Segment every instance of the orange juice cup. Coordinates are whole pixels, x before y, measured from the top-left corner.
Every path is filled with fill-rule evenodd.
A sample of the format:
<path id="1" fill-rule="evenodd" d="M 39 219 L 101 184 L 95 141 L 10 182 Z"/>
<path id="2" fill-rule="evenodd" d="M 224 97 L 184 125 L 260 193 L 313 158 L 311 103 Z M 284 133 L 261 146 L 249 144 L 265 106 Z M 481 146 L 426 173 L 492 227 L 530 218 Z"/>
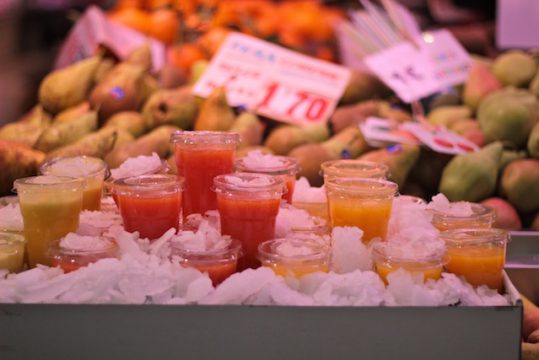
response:
<path id="1" fill-rule="evenodd" d="M 397 184 L 383 179 L 351 178 L 328 178 L 325 183 L 327 192 L 330 220 L 332 227 L 343 226 L 354 226 L 364 230 L 363 241 L 368 242 L 374 238 L 378 238 L 385 240 L 393 200 L 398 188 Z"/>
<path id="2" fill-rule="evenodd" d="M 329 221 L 329 217 L 328 210 L 327 200 L 323 202 L 309 202 L 305 201 L 297 202 L 293 202 L 293 206 L 299 209 L 302 209 L 308 212 L 312 216 L 324 219 Z"/>
<path id="3" fill-rule="evenodd" d="M 20 235 L 8 232 L 0 232 L 0 269 L 5 269 L 12 273 L 16 273 L 22 271 L 24 263 L 25 241 L 24 237 Z"/>
<path id="4" fill-rule="evenodd" d="M 178 131 L 172 135 L 171 140 L 175 145 L 175 159 L 179 175 L 185 179 L 185 188 L 183 196 L 183 217 L 196 213 L 204 214 L 207 210 L 217 210 L 216 194 L 212 192 L 213 180 L 217 175 L 232 173 L 235 151 L 240 139 L 238 133 L 224 132 L 194 131 Z"/>
<path id="5" fill-rule="evenodd" d="M 501 293 L 503 290 L 503 271 L 505 263 L 506 247 L 508 239 L 508 232 L 501 229 L 485 228 L 483 229 L 456 229 L 445 231 L 440 234 L 440 238 L 445 241 L 447 249 L 448 261 L 446 268 L 447 271 L 459 276 L 463 276 L 471 285 L 476 286 L 485 285 L 492 289 L 496 289 Z"/>
<path id="6" fill-rule="evenodd" d="M 461 229 L 466 228 L 470 229 L 479 228 L 491 228 L 495 220 L 495 212 L 490 208 L 480 204 L 470 203 L 473 214 L 464 216 L 454 215 L 449 213 L 445 213 L 437 210 L 433 211 L 432 223 L 438 230 L 442 231 L 454 229 Z"/>
<path id="7" fill-rule="evenodd" d="M 337 177 L 362 178 L 386 179 L 389 169 L 387 165 L 370 161 L 347 159 L 337 160 L 327 161 L 321 164 L 321 171 L 325 179 L 329 179 Z"/>
<path id="8" fill-rule="evenodd" d="M 276 275 L 285 276 L 293 276 L 298 278 L 316 272 L 329 272 L 329 248 L 317 242 L 290 238 L 284 238 L 267 241 L 260 244 L 258 248 L 258 257 L 263 266 L 271 268 Z"/>
<path id="9" fill-rule="evenodd" d="M 299 163 L 297 159 L 286 156 L 272 156 L 277 161 L 281 163 L 280 165 L 270 166 L 265 166 L 261 164 L 254 166 L 246 161 L 245 158 L 240 158 L 235 161 L 235 169 L 239 172 L 260 173 L 277 176 L 282 176 L 285 182 L 287 190 L 281 197 L 291 204 L 296 180 L 296 176 L 299 170 Z"/>
<path id="10" fill-rule="evenodd" d="M 79 225 L 79 217 L 82 207 L 82 196 L 85 183 L 80 179 L 56 176 L 38 176 L 19 179 L 13 183 L 18 194 L 24 226 L 24 236 L 27 242 L 27 249 L 29 266 L 33 267 L 38 264 L 50 265 L 50 258 L 46 255 L 50 242 L 60 239 L 70 232 L 75 232 Z"/>
<path id="11" fill-rule="evenodd" d="M 445 261 L 445 251 L 441 250 L 430 250 L 426 249 L 416 250 L 412 253 L 406 253 L 394 245 L 390 245 L 387 243 L 378 243 L 373 246 L 373 258 L 376 270 L 383 281 L 387 284 L 387 276 L 391 273 L 401 268 L 413 274 L 422 274 L 424 281 L 430 279 L 437 280 L 441 278 Z"/>
<path id="12" fill-rule="evenodd" d="M 118 249 L 116 244 L 111 241 L 104 241 L 102 246 L 96 249 L 90 247 L 86 248 L 75 249 L 65 248 L 61 246 L 61 242 L 56 241 L 51 244 L 48 254 L 51 259 L 51 266 L 55 267 L 59 267 L 66 273 L 72 272 L 104 258 L 112 258 L 117 257 Z"/>
<path id="13" fill-rule="evenodd" d="M 214 286 L 216 286 L 224 281 L 228 277 L 237 272 L 238 259 L 240 258 L 242 253 L 241 248 L 241 243 L 237 240 L 233 239 L 228 246 L 222 249 L 209 250 L 205 251 L 189 249 L 178 243 L 172 244 L 172 255 L 179 256 L 181 265 L 187 267 L 193 267 L 204 273 L 207 273 Z"/>
<path id="14" fill-rule="evenodd" d="M 318 236 L 330 235 L 330 229 L 328 225 L 326 220 L 318 217 L 312 217 L 313 222 L 312 226 L 301 226 L 293 225 L 290 230 L 290 234 L 296 234 L 300 235 L 305 234 L 309 235 L 310 234 Z"/>
<path id="15" fill-rule="evenodd" d="M 120 212 L 123 220 L 125 230 L 129 232 L 139 231 L 140 237 L 153 240 L 158 238 L 171 228 L 179 229 L 182 198 L 183 178 L 172 175 L 158 174 L 156 175 L 146 175 L 116 180 L 113 184 L 113 191 L 117 194 Z"/>
<path id="16" fill-rule="evenodd" d="M 108 173 L 108 168 L 105 162 L 101 159 L 95 157 L 85 156 L 77 156 L 75 157 L 64 157 L 56 158 L 45 163 L 41 166 L 40 171 L 43 175 L 65 176 L 75 178 L 85 179 L 85 184 L 83 194 L 83 210 L 90 210 L 95 211 L 100 210 L 104 180 Z"/>
<path id="17" fill-rule="evenodd" d="M 264 174 L 246 173 L 237 173 L 217 176 L 214 180 L 214 189 L 217 195 L 217 204 L 221 222 L 221 233 L 241 241 L 244 256 L 239 260 L 239 269 L 256 268 L 260 266 L 257 256 L 257 248 L 260 243 L 275 238 L 275 224 L 284 187 L 283 178 Z"/>

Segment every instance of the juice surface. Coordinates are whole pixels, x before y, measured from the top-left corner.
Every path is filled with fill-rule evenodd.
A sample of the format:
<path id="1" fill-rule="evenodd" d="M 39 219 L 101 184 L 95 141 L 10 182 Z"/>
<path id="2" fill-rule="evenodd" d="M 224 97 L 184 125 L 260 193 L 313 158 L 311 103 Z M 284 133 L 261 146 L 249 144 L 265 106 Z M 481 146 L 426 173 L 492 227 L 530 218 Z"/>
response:
<path id="1" fill-rule="evenodd" d="M 239 270 L 247 268 L 256 268 L 260 266 L 260 262 L 257 258 L 257 249 L 259 244 L 267 240 L 273 239 L 275 235 L 275 223 L 280 203 L 280 198 L 266 199 L 252 199 L 228 197 L 222 194 L 218 194 L 217 198 L 218 208 L 221 218 L 221 233 L 224 235 L 229 235 L 233 238 L 238 240 L 242 243 L 243 255 L 238 264 Z"/>
<path id="2" fill-rule="evenodd" d="M 0 245 L 0 269 L 6 269 L 12 273 L 16 273 L 22 271 L 24 262 L 24 250 L 25 246 L 23 242 L 18 243 L 4 244 Z"/>
<path id="3" fill-rule="evenodd" d="M 24 234 L 27 241 L 27 249 L 29 265 L 33 267 L 38 264 L 50 265 L 50 260 L 46 254 L 50 242 L 61 238 L 71 232 L 75 232 L 79 225 L 79 216 L 82 205 L 79 192 L 71 194 L 66 192 L 61 194 L 27 194 L 20 197 L 21 212 L 23 217 L 24 227 Z"/>
<path id="4" fill-rule="evenodd" d="M 489 288 L 496 289 L 501 293 L 503 289 L 503 270 L 505 262 L 505 249 L 500 247 L 480 246 L 473 246 L 475 247 L 448 248 L 447 252 L 449 259 L 446 265 L 446 270 L 456 275 L 465 277 L 468 282 L 474 286 L 487 285 Z"/>
<path id="5" fill-rule="evenodd" d="M 223 282 L 224 280 L 237 271 L 237 260 L 233 260 L 233 261 L 221 263 L 188 263 L 187 266 L 191 266 L 195 268 L 204 273 L 208 273 L 209 278 L 211 279 L 214 286 L 215 286 Z"/>
<path id="6" fill-rule="evenodd" d="M 179 227 L 182 197 L 181 192 L 150 196 L 138 196 L 122 194 L 118 194 L 119 205 L 125 229 L 129 232 L 138 231 L 141 238 L 157 239 L 172 227 L 178 229 Z"/>
<path id="7" fill-rule="evenodd" d="M 183 201 L 183 216 L 184 218 L 191 214 L 196 213 L 204 214 L 208 210 L 217 210 L 216 195 L 211 189 L 213 185 L 213 180 L 215 176 L 233 172 L 233 165 L 235 148 L 227 146 L 214 146 L 206 145 L 206 147 L 189 147 L 176 145 L 175 159 L 179 175 L 185 177 L 185 185 Z"/>
<path id="8" fill-rule="evenodd" d="M 291 263 L 269 262 L 263 262 L 263 265 L 272 269 L 276 275 L 285 277 L 289 275 L 299 278 L 306 275 L 316 272 L 328 272 L 330 267 L 326 264 L 308 263 Z"/>
<path id="9" fill-rule="evenodd" d="M 297 208 L 302 209 L 308 212 L 312 216 L 321 218 L 329 221 L 328 208 L 327 203 L 323 202 L 293 202 L 293 206 Z"/>
<path id="10" fill-rule="evenodd" d="M 357 199 L 330 198 L 329 199 L 329 212 L 332 227 L 343 226 L 354 226 L 358 227 L 364 231 L 363 242 L 367 242 L 375 237 L 379 237 L 385 240 L 392 205 L 392 201 L 380 201 Z"/>
<path id="11" fill-rule="evenodd" d="M 77 270 L 82 267 L 88 265 L 86 264 L 82 265 L 82 264 L 75 262 L 71 262 L 66 259 L 67 260 L 59 259 L 53 259 L 51 262 L 51 266 L 54 267 L 59 267 L 66 273 L 72 272 Z"/>
<path id="12" fill-rule="evenodd" d="M 82 209 L 85 210 L 97 211 L 100 210 L 103 188 L 103 180 L 101 179 L 90 178 L 86 180 L 86 185 L 83 191 L 83 202 Z"/>
<path id="13" fill-rule="evenodd" d="M 441 265 L 437 266 L 427 265 L 419 263 L 406 263 L 396 264 L 388 265 L 390 264 L 377 263 L 376 268 L 377 272 L 384 282 L 387 284 L 387 276 L 391 273 L 401 268 L 411 273 L 422 273 L 424 280 L 431 279 L 436 280 L 440 279 L 443 271 L 443 266 Z"/>

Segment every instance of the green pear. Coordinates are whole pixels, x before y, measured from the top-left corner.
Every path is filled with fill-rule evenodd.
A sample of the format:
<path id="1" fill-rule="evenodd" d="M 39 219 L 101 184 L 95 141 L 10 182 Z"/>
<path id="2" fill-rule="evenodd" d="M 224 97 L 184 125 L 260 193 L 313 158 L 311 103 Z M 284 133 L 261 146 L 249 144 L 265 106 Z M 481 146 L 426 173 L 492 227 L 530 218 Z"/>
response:
<path id="1" fill-rule="evenodd" d="M 492 68 L 494 74 L 499 81 L 505 86 L 525 87 L 529 84 L 537 72 L 537 66 L 534 59 L 531 55 L 519 50 L 513 50 L 502 54 L 495 59 Z"/>
<path id="2" fill-rule="evenodd" d="M 291 125 L 283 125 L 273 129 L 265 141 L 264 145 L 273 151 L 277 155 L 286 155 L 299 146 L 310 143 L 318 143 L 329 139 L 330 133 L 326 124 L 314 124 L 312 125 L 299 126 Z"/>
<path id="3" fill-rule="evenodd" d="M 45 154 L 30 147 L 20 143 L 4 140 L 0 140 L 0 164 L 2 164 L 2 171 L 0 171 L 0 196 L 8 195 L 12 194 L 13 183 L 15 179 L 37 175 L 39 167 L 45 159 Z"/>
<path id="4" fill-rule="evenodd" d="M 234 123 L 236 117 L 233 110 L 228 104 L 225 89 L 222 87 L 216 88 L 204 102 L 201 107 L 197 117 L 195 121 L 194 128 L 197 131 L 228 131 Z"/>
<path id="5" fill-rule="evenodd" d="M 115 114 L 106 121 L 104 127 L 114 127 L 128 131 L 133 137 L 138 137 L 144 134 L 146 130 L 146 124 L 143 117 L 140 113 L 133 111 L 126 111 L 124 112 L 120 112 Z"/>
<path id="6" fill-rule="evenodd" d="M 527 148 L 528 152 L 532 158 L 539 159 L 539 123 L 537 123 L 533 128 L 529 136 L 527 144 Z"/>
<path id="7" fill-rule="evenodd" d="M 87 95 L 94 83 L 94 75 L 101 61 L 100 57 L 94 56 L 71 65 L 59 70 L 56 70 L 47 75 L 40 84 L 38 98 L 44 110 L 54 115 L 69 107 L 74 106 L 86 100 Z"/>
<path id="8" fill-rule="evenodd" d="M 236 132 L 240 134 L 240 147 L 256 146 L 261 144 L 265 126 L 255 114 L 251 112 L 244 112 L 238 116 L 234 124 L 230 129 L 231 132 Z"/>
<path id="9" fill-rule="evenodd" d="M 137 48 L 130 52 L 124 60 L 124 62 L 136 65 L 142 67 L 145 72 L 149 72 L 152 67 L 152 55 L 151 48 L 149 43 L 145 43 Z"/>
<path id="10" fill-rule="evenodd" d="M 475 112 L 477 109 L 481 100 L 489 94 L 502 88 L 502 84 L 496 78 L 488 66 L 480 62 L 474 61 L 472 64 L 468 77 L 464 85 L 463 98 L 463 103 Z"/>
<path id="11" fill-rule="evenodd" d="M 184 86 L 176 89 L 165 89 L 157 91 L 151 96 L 145 104 L 142 111 L 143 117 L 147 128 L 151 129 L 161 125 L 169 124 L 177 126 L 182 129 L 187 129 L 191 128 L 198 114 L 198 105 L 196 99 L 192 93 L 192 88 L 189 86 Z"/>
<path id="12" fill-rule="evenodd" d="M 498 168 L 501 171 L 510 163 L 514 161 L 519 159 L 523 159 L 527 157 L 527 155 L 526 151 L 510 150 L 503 149 Z"/>
<path id="13" fill-rule="evenodd" d="M 12 141 L 33 147 L 38 139 L 45 130 L 50 126 L 51 120 L 50 116 L 44 112 L 41 106 L 36 106 L 23 120 L 7 124 L 0 128 L 0 140 L 5 140 Z"/>
<path id="14" fill-rule="evenodd" d="M 47 158 L 50 159 L 57 157 L 64 157 L 79 156 L 83 155 L 104 158 L 106 154 L 108 154 L 114 146 L 118 135 L 118 129 L 110 127 L 103 128 L 96 132 L 91 133 L 73 143 L 56 149 L 47 154 Z"/>
<path id="15" fill-rule="evenodd" d="M 344 91 L 339 103 L 342 105 L 351 104 L 370 99 L 375 98 L 388 96 L 392 91 L 377 77 L 370 73 L 358 70 L 351 70 L 351 77 Z"/>
<path id="16" fill-rule="evenodd" d="M 455 106 L 444 106 L 438 107 L 433 110 L 428 114 L 427 119 L 431 124 L 436 125 L 443 126 L 449 128 L 456 122 L 465 119 L 470 119 L 472 115 L 471 110 L 466 106 L 459 105 Z"/>
<path id="17" fill-rule="evenodd" d="M 446 195 L 450 201 L 465 201 L 478 202 L 488 197 L 493 194 L 496 188 L 496 183 L 498 171 L 498 166 L 502 153 L 503 147 L 501 142 L 496 142 L 486 146 L 478 152 L 468 153 L 455 156 L 447 165 L 443 171 L 439 187 L 439 191 Z"/>
<path id="18" fill-rule="evenodd" d="M 61 147 L 75 142 L 97 129 L 97 113 L 94 111 L 90 111 L 81 115 L 68 121 L 53 124 L 44 131 L 43 132 L 38 139 L 34 147 L 38 150 L 48 152 Z"/>
<path id="19" fill-rule="evenodd" d="M 504 170 L 501 179 L 501 193 L 506 196 L 510 203 L 514 205 L 520 212 L 529 213 L 539 210 L 539 160 L 529 159 L 521 159 L 511 162 Z"/>
<path id="20" fill-rule="evenodd" d="M 86 113 L 90 111 L 90 107 L 89 102 L 85 101 L 79 104 L 68 108 L 59 113 L 53 118 L 53 122 L 56 124 L 58 123 L 69 122 L 76 118 L 80 117 L 81 115 Z"/>

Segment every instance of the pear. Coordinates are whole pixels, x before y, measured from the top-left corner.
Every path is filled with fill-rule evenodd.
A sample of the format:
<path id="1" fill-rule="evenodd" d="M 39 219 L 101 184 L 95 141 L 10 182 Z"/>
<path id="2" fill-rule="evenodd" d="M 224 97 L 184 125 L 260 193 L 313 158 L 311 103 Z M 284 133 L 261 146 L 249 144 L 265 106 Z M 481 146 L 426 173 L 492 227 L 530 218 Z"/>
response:
<path id="1" fill-rule="evenodd" d="M 493 223 L 493 227 L 498 228 L 509 230 L 520 230 L 522 227 L 522 223 L 520 218 L 516 210 L 510 203 L 503 199 L 496 197 L 492 197 L 481 202 L 481 204 L 489 207 L 493 209 L 495 213 L 495 222 Z"/>
<path id="2" fill-rule="evenodd" d="M 475 112 L 477 109 L 481 100 L 489 94 L 502 88 L 502 84 L 496 78 L 488 66 L 483 63 L 477 61 L 473 61 L 471 67 L 469 74 L 464 86 L 463 98 L 464 104 Z"/>
<path id="3" fill-rule="evenodd" d="M 454 106 L 461 105 L 461 96 L 455 91 L 449 91 L 447 92 L 441 93 L 434 96 L 428 105 L 429 112 L 439 107 L 446 106 Z"/>
<path id="4" fill-rule="evenodd" d="M 120 63 L 113 68 L 104 78 L 101 82 L 96 85 L 90 94 L 89 101 L 92 109 L 97 110 L 100 122 L 102 123 L 116 112 L 138 110 L 141 104 L 143 96 L 142 90 L 143 80 L 145 74 L 144 69 L 140 66 L 128 63 Z"/>
<path id="5" fill-rule="evenodd" d="M 39 87 L 39 101 L 44 110 L 54 115 L 65 109 L 83 102 L 86 98 L 93 84 L 94 75 L 101 61 L 100 57 L 94 56 L 71 65 L 62 69 L 53 71 L 44 78 Z"/>
<path id="6" fill-rule="evenodd" d="M 62 147 L 48 153 L 47 158 L 79 156 L 83 155 L 104 158 L 113 148 L 118 136 L 118 129 L 110 127 L 103 128 L 96 132 L 91 133 L 71 144 Z"/>
<path id="7" fill-rule="evenodd" d="M 306 177 L 312 186 L 319 186 L 323 184 L 323 179 L 320 173 L 320 167 L 323 162 L 331 160 L 336 160 L 342 158 L 355 158 L 367 150 L 368 146 L 359 128 L 355 127 L 350 127 L 342 131 L 323 143 L 310 143 L 299 146 L 290 152 L 289 156 L 295 157 L 299 161 L 300 169 L 299 176 Z"/>
<path id="8" fill-rule="evenodd" d="M 30 147 L 23 144 L 4 140 L 0 140 L 0 164 L 2 164 L 2 171 L 0 171 L 0 196 L 10 195 L 13 185 L 15 179 L 37 175 L 39 167 L 45 159 L 45 154 L 42 152 L 34 150 Z"/>
<path id="9" fill-rule="evenodd" d="M 443 126 L 449 128 L 456 122 L 460 120 L 467 119 L 471 118 L 472 114 L 470 109 L 468 107 L 460 105 L 455 106 L 444 106 L 438 107 L 433 110 L 428 114 L 427 119 L 431 124 L 436 125 Z"/>
<path id="10" fill-rule="evenodd" d="M 493 194 L 496 188 L 496 183 L 499 163 L 502 153 L 503 147 L 501 142 L 493 142 L 477 152 L 457 155 L 449 162 L 443 171 L 439 187 L 439 191 L 446 195 L 450 201 L 463 201 L 478 202 L 488 197 Z"/>
<path id="11" fill-rule="evenodd" d="M 527 143 L 527 148 L 528 152 L 532 158 L 539 159 L 539 123 L 537 123 L 533 128 L 529 136 Z"/>
<path id="12" fill-rule="evenodd" d="M 158 80 L 160 88 L 169 89 L 175 88 L 188 84 L 188 79 L 186 73 L 181 69 L 174 65 L 168 63 L 163 65 L 158 74 Z"/>
<path id="13" fill-rule="evenodd" d="M 537 66 L 532 56 L 520 50 L 514 50 L 502 54 L 496 58 L 492 66 L 493 72 L 497 79 L 505 86 L 510 86 L 521 87 L 526 86 L 530 83 L 537 71 Z"/>
<path id="14" fill-rule="evenodd" d="M 141 155 L 150 155 L 154 152 L 158 154 L 161 158 L 166 158 L 171 154 L 170 137 L 173 132 L 179 130 L 179 128 L 174 126 L 164 125 L 155 129 L 149 133 L 139 138 L 132 142 L 111 151 L 105 158 L 106 161 L 110 168 L 115 168 L 121 165 L 126 160 L 131 157 L 135 157 Z"/>
<path id="15" fill-rule="evenodd" d="M 94 111 L 90 111 L 79 116 L 67 122 L 55 123 L 44 131 L 40 136 L 35 144 L 35 148 L 40 151 L 49 152 L 55 149 L 72 143 L 80 139 L 86 135 L 97 129 L 97 113 Z"/>
<path id="16" fill-rule="evenodd" d="M 144 134 L 146 130 L 146 125 L 143 117 L 140 113 L 133 111 L 126 111 L 124 112 L 120 112 L 115 114 L 106 121 L 104 127 L 114 127 L 118 129 L 122 129 L 127 131 L 134 137 L 138 137 Z"/>
<path id="17" fill-rule="evenodd" d="M 291 125 L 283 125 L 276 128 L 270 133 L 265 142 L 264 145 L 277 155 L 286 155 L 295 148 L 301 145 L 309 143 L 318 143 L 329 139 L 330 133 L 326 124 L 314 124 L 312 125 L 299 126 Z"/>
<path id="18" fill-rule="evenodd" d="M 518 89 L 507 88 L 492 93 L 485 98 L 479 106 L 477 115 L 480 126 L 485 136 L 485 140 L 488 142 L 499 140 L 509 143 L 518 148 L 522 148 L 526 146 L 527 139 L 532 129 L 537 122 L 539 115 L 539 103 L 535 97 L 527 91 Z"/>
<path id="19" fill-rule="evenodd" d="M 145 104 L 146 102 L 151 96 L 152 95 L 159 90 L 160 86 L 157 79 L 151 75 L 149 74 L 144 74 L 141 85 L 140 92 L 140 102 L 141 104 Z"/>
<path id="20" fill-rule="evenodd" d="M 151 47 L 149 43 L 145 43 L 132 51 L 131 51 L 124 60 L 124 62 L 140 66 L 145 72 L 149 72 L 152 67 L 152 54 Z"/>
<path id="21" fill-rule="evenodd" d="M 498 168 L 502 172 L 504 168 L 512 162 L 519 159 L 523 159 L 527 157 L 527 155 L 526 151 L 510 150 L 503 149 Z"/>
<path id="22" fill-rule="evenodd" d="M 113 59 L 109 58 L 104 58 L 100 63 L 95 72 L 94 77 L 94 83 L 96 84 L 102 81 L 106 76 L 114 67 L 116 63 Z"/>
<path id="23" fill-rule="evenodd" d="M 238 116 L 234 124 L 230 129 L 231 132 L 236 132 L 240 134 L 240 147 L 256 146 L 261 144 L 265 126 L 254 113 L 250 112 L 244 112 Z"/>
<path id="24" fill-rule="evenodd" d="M 199 113 L 195 121 L 194 128 L 197 131 L 228 131 L 234 123 L 236 117 L 233 111 L 228 104 L 225 89 L 222 87 L 215 89 L 201 106 Z"/>
<path id="25" fill-rule="evenodd" d="M 40 106 L 36 106 L 30 113 L 30 114 L 24 117 L 22 121 L 7 124 L 0 128 L 0 140 L 7 140 L 12 141 L 33 147 L 38 139 L 45 130 L 50 126 L 51 120 L 50 116 L 44 112 Z"/>
<path id="26" fill-rule="evenodd" d="M 403 144 L 401 145 L 394 145 L 383 149 L 373 150 L 363 155 L 358 159 L 385 164 L 389 167 L 388 179 L 398 184 L 400 188 L 404 187 L 407 177 L 419 158 L 420 154 L 420 148 L 416 145 Z"/>
<path id="27" fill-rule="evenodd" d="M 388 96 L 392 92 L 379 78 L 368 72 L 353 69 L 351 72 L 351 76 L 347 85 L 339 102 L 341 105 L 352 104 L 369 99 Z"/>
<path id="28" fill-rule="evenodd" d="M 206 60 L 197 60 L 192 64 L 190 74 L 191 74 L 191 78 L 189 82 L 190 84 L 194 85 L 202 76 L 206 70 L 209 64 L 210 63 Z"/>
<path id="29" fill-rule="evenodd" d="M 529 86 L 529 90 L 532 94 L 538 98 L 539 98 L 539 71 L 532 80 Z"/>
<path id="30" fill-rule="evenodd" d="M 501 193 L 506 196 L 510 203 L 514 205 L 520 212 L 529 213 L 539 210 L 539 160 L 529 159 L 522 159 L 511 162 L 504 170 L 501 179 Z"/>
<path id="31" fill-rule="evenodd" d="M 79 104 L 68 108 L 64 110 L 55 116 L 53 120 L 54 123 L 58 123 L 69 122 L 76 118 L 80 117 L 81 115 L 90 111 L 90 107 L 89 102 L 85 101 Z"/>
<path id="32" fill-rule="evenodd" d="M 185 86 L 175 89 L 167 89 L 156 91 L 146 102 L 142 111 L 143 117 L 147 128 L 151 129 L 161 125 L 169 124 L 174 125 L 182 129 L 187 129 L 191 128 L 197 116 L 198 110 L 198 105 L 196 99 L 193 94 L 190 86 Z"/>

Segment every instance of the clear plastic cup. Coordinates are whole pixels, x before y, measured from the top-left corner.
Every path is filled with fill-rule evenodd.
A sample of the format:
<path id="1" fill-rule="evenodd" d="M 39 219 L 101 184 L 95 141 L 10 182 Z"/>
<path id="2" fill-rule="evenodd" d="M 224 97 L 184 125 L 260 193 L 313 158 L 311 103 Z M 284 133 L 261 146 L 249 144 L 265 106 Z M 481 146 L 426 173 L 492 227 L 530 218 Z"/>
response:
<path id="1" fill-rule="evenodd" d="M 319 236 L 329 235 L 331 231 L 326 220 L 318 217 L 312 217 L 313 224 L 310 226 L 302 226 L 292 225 L 291 230 L 290 228 L 290 233 L 295 234 L 311 234 Z"/>
<path id="2" fill-rule="evenodd" d="M 397 184 L 383 179 L 351 178 L 328 178 L 325 183 L 328 200 L 329 214 L 332 227 L 343 226 L 354 226 L 364 230 L 363 241 L 368 242 L 375 238 L 385 239 L 394 196 L 396 195 L 398 188 Z"/>
<path id="3" fill-rule="evenodd" d="M 113 191 L 117 195 L 120 211 L 126 231 L 131 232 L 138 231 L 141 237 L 153 240 L 158 238 L 171 228 L 179 229 L 180 223 L 181 208 L 182 200 L 183 178 L 173 175 L 158 174 L 154 175 L 146 175 L 116 180 L 113 184 Z"/>
<path id="4" fill-rule="evenodd" d="M 372 253 L 375 266 L 377 273 L 387 285 L 387 276 L 391 273 L 401 268 L 413 274 L 422 274 L 424 281 L 431 279 L 436 280 L 440 279 L 446 259 L 444 249 L 417 249 L 405 251 L 397 246 L 386 243 L 377 243 L 373 246 Z"/>
<path id="5" fill-rule="evenodd" d="M 85 183 L 83 195 L 83 210 L 90 210 L 95 211 L 100 209 L 103 190 L 104 179 L 108 176 L 108 167 L 102 159 L 88 156 L 77 156 L 75 157 L 64 157 L 56 158 L 44 163 L 40 168 L 40 173 L 44 175 L 63 176 L 84 179 Z"/>
<path id="6" fill-rule="evenodd" d="M 36 176 L 15 180 L 14 185 L 18 195 L 24 226 L 24 236 L 27 241 L 27 249 L 29 266 L 33 267 L 38 264 L 50 265 L 50 258 L 46 255 L 50 242 L 60 239 L 70 232 L 75 232 L 79 225 L 79 217 L 82 207 L 82 198 L 85 181 L 80 179 L 56 176 Z"/>
<path id="7" fill-rule="evenodd" d="M 389 171 L 388 166 L 384 164 L 368 161 L 353 159 L 342 159 L 338 160 L 327 161 L 321 164 L 321 171 L 325 179 L 329 179 L 337 177 L 356 178 L 386 179 Z"/>
<path id="8" fill-rule="evenodd" d="M 399 195 L 398 198 L 399 200 L 404 201 L 408 203 L 411 203 L 419 205 L 427 205 L 427 202 L 423 199 L 421 197 L 410 195 Z"/>
<path id="9" fill-rule="evenodd" d="M 175 159 L 179 175 L 185 179 L 185 188 L 183 198 L 183 217 L 196 213 L 203 214 L 207 211 L 217 209 L 216 194 L 211 190 L 214 178 L 219 175 L 232 173 L 236 148 L 240 140 L 239 134 L 230 132 L 190 131 L 178 131 L 171 135 L 171 141 L 175 146 Z"/>
<path id="10" fill-rule="evenodd" d="M 66 273 L 74 271 L 105 258 L 114 258 L 118 256 L 118 248 L 115 242 L 108 240 L 102 240 L 103 244 L 98 248 L 86 247 L 88 248 L 70 248 L 61 246 L 61 241 L 56 241 L 51 244 L 47 255 L 51 258 L 51 266 L 55 267 L 59 267 Z"/>
<path id="11" fill-rule="evenodd" d="M 480 204 L 470 203 L 473 214 L 469 215 L 464 215 L 462 216 L 443 212 L 436 210 L 432 210 L 432 223 L 438 230 L 443 231 L 454 229 L 462 229 L 469 228 L 467 229 L 480 228 L 491 228 L 495 220 L 495 213 L 492 208 Z"/>
<path id="12" fill-rule="evenodd" d="M 282 178 L 269 175 L 252 173 L 236 173 L 217 176 L 214 180 L 214 190 L 217 196 L 217 205 L 220 216 L 222 234 L 231 236 L 241 242 L 244 255 L 239 263 L 239 269 L 254 268 L 260 266 L 257 256 L 257 248 L 260 243 L 275 238 L 275 223 L 285 185 Z"/>
<path id="13" fill-rule="evenodd" d="M 324 220 L 329 221 L 328 206 L 327 199 L 323 202 L 309 202 L 305 201 L 295 202 L 294 201 L 293 206 L 299 209 L 302 209 L 308 212 L 312 216 L 324 219 Z"/>
<path id="14" fill-rule="evenodd" d="M 459 276 L 463 276 L 468 282 L 474 286 L 485 285 L 502 293 L 503 291 L 503 270 L 505 265 L 506 249 L 507 243 L 509 239 L 509 235 L 506 230 L 491 228 L 484 228 L 480 229 L 455 229 L 445 231 L 440 234 L 440 238 L 445 241 L 447 249 L 448 261 L 445 268 L 449 272 Z"/>
<path id="15" fill-rule="evenodd" d="M 172 256 L 178 256 L 182 266 L 195 268 L 202 272 L 207 273 L 215 287 L 237 271 L 238 261 L 242 254 L 241 243 L 233 238 L 227 247 L 219 249 L 203 251 L 189 248 L 180 243 L 172 243 L 171 250 Z"/>
<path id="16" fill-rule="evenodd" d="M 329 272 L 329 248 L 317 242 L 293 238 L 284 238 L 267 241 L 260 244 L 258 248 L 258 257 L 262 265 L 270 268 L 274 271 L 276 275 L 285 276 L 293 276 L 298 278 L 316 272 Z"/>
<path id="17" fill-rule="evenodd" d="M 297 159 L 286 156 L 271 156 L 281 163 L 280 165 L 270 166 L 266 166 L 263 164 L 259 164 L 255 166 L 249 163 L 243 158 L 237 159 L 235 162 L 235 167 L 236 171 L 240 172 L 259 173 L 277 176 L 282 176 L 287 187 L 287 191 L 283 194 L 282 198 L 286 200 L 290 204 L 292 203 L 292 199 L 296 180 L 296 176 L 299 171 L 299 163 Z"/>
<path id="18" fill-rule="evenodd" d="M 23 270 L 24 264 L 25 242 L 25 238 L 21 235 L 9 232 L 0 231 L 0 269 L 6 269 L 12 273 L 17 273 Z"/>

